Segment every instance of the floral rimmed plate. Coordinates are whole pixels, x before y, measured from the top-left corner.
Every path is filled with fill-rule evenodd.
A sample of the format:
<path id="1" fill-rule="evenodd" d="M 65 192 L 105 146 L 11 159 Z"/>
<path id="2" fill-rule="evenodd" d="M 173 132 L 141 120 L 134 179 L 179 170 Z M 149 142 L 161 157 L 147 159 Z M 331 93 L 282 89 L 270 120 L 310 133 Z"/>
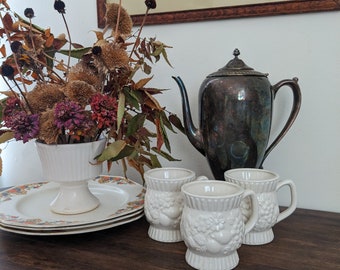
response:
<path id="1" fill-rule="evenodd" d="M 144 213 L 141 213 L 128 218 L 122 219 L 118 221 L 113 221 L 110 223 L 87 227 L 85 225 L 83 228 L 69 229 L 63 229 L 63 228 L 51 230 L 26 230 L 25 228 L 19 229 L 11 227 L 0 225 L 0 229 L 6 231 L 19 234 L 30 235 L 50 236 L 55 235 L 66 235 L 77 234 L 88 233 L 103 230 L 108 229 L 126 224 L 137 220 L 144 216 Z"/>
<path id="2" fill-rule="evenodd" d="M 7 227 L 12 226 L 16 228 L 20 227 L 24 228 L 59 228 L 76 226 L 102 222 L 106 220 L 112 220 L 116 218 L 136 212 L 143 209 L 144 203 L 145 188 L 141 185 L 129 179 L 118 176 L 108 176 L 102 175 L 93 180 L 89 181 L 89 189 L 100 199 L 100 206 L 94 210 L 89 212 L 75 215 L 62 215 L 54 213 L 49 209 L 49 205 L 58 192 L 58 184 L 53 182 L 47 182 L 35 183 L 13 187 L 4 191 L 0 192 L 0 224 Z"/>

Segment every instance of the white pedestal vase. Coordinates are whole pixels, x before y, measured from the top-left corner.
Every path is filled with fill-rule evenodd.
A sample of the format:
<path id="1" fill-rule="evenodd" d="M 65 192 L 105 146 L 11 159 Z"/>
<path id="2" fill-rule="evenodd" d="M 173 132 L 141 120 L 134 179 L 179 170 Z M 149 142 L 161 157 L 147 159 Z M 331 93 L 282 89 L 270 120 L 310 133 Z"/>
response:
<path id="1" fill-rule="evenodd" d="M 49 145 L 36 142 L 38 153 L 41 161 L 43 173 L 45 180 L 52 182 L 56 182 L 60 184 L 60 188 L 58 193 L 50 205 L 52 211 L 59 214 L 78 214 L 90 211 L 98 207 L 100 203 L 98 198 L 93 195 L 89 189 L 87 182 L 102 173 L 102 164 L 96 164 L 94 158 L 102 152 L 105 146 L 106 140 L 104 139 L 98 141 L 86 143 Z"/>

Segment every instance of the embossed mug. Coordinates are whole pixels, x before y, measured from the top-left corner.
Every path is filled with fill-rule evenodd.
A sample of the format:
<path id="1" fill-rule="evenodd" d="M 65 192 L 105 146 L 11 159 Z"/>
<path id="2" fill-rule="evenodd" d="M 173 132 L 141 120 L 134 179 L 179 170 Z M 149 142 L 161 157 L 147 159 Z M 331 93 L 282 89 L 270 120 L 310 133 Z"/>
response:
<path id="1" fill-rule="evenodd" d="M 279 175 L 273 172 L 266 170 L 251 168 L 241 168 L 239 169 L 232 169 L 225 172 L 224 176 L 226 181 L 234 183 L 244 188 L 253 190 L 256 194 L 259 206 L 259 214 L 257 223 L 251 231 L 244 238 L 244 244 L 253 245 L 260 245 L 270 243 L 274 238 L 274 234 L 272 228 L 275 224 L 286 218 L 295 211 L 297 204 L 297 197 L 295 183 L 291 180 L 280 180 Z M 284 186 L 288 186 L 290 190 L 291 200 L 289 207 L 280 213 L 277 195 L 278 190 Z M 241 205 L 244 218 L 247 220 L 251 214 L 250 200 L 244 200 Z"/>
<path id="2" fill-rule="evenodd" d="M 150 225 L 148 231 L 149 237 L 160 242 L 177 242 L 182 241 L 182 238 L 179 227 L 183 206 L 183 198 L 181 192 L 181 186 L 186 183 L 196 180 L 196 173 L 191 170 L 183 168 L 167 167 L 169 168 L 158 168 L 149 170 L 144 173 L 144 177 L 146 182 L 146 190 L 144 206 L 144 210 L 146 218 Z M 198 179 L 207 179 L 204 175 L 197 178 Z"/>
<path id="3" fill-rule="evenodd" d="M 256 223 L 258 212 L 257 200 L 254 192 L 250 190 L 246 190 L 235 184 L 217 180 L 209 180 L 207 181 L 197 181 L 186 184 L 182 186 L 182 192 L 184 196 L 184 207 L 180 227 L 187 249 L 185 257 L 187 263 L 191 266 L 197 269 L 212 270 L 232 269 L 238 265 L 239 261 L 237 250 L 241 245 L 245 234 L 249 232 Z M 248 197 L 252 200 L 252 215 L 248 221 L 244 223 L 240 207 L 241 202 Z"/>

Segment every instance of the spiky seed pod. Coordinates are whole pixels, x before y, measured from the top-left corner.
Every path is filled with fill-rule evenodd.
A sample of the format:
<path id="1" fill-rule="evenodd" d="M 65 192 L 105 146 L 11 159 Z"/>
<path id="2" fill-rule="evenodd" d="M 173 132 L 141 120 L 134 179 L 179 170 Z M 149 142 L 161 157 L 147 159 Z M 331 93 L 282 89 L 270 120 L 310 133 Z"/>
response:
<path id="1" fill-rule="evenodd" d="M 39 123 L 40 127 L 38 138 L 48 144 L 50 144 L 57 143 L 58 137 L 61 131 L 57 128 L 54 122 L 55 121 L 54 116 L 54 111 L 53 109 L 49 109 L 41 114 Z"/>
<path id="2" fill-rule="evenodd" d="M 133 24 L 130 16 L 127 11 L 123 8 L 121 7 L 119 24 L 118 25 L 118 33 L 116 34 L 120 35 L 127 36 L 131 34 Z M 116 26 L 118 18 L 119 4 L 113 3 L 108 3 L 110 4 L 106 4 L 106 14 L 105 16 L 107 25 L 112 28 L 113 32 L 116 30 Z"/>
<path id="3" fill-rule="evenodd" d="M 69 82 L 79 80 L 79 81 L 83 81 L 89 84 L 94 86 L 96 90 L 100 90 L 101 88 L 101 78 L 99 74 L 95 71 L 87 66 L 84 62 L 81 61 L 72 67 L 71 68 L 67 76 Z"/>
<path id="4" fill-rule="evenodd" d="M 15 71 L 13 67 L 9 65 L 4 63 L 1 67 L 1 75 L 6 77 L 11 80 L 14 78 L 14 73 Z"/>
<path id="5" fill-rule="evenodd" d="M 84 81 L 78 80 L 74 80 L 76 81 L 71 81 L 67 83 L 64 89 L 65 94 L 70 100 L 78 102 L 81 105 L 85 107 L 89 102 L 90 98 L 97 92 L 95 88 L 91 85 Z"/>
<path id="6" fill-rule="evenodd" d="M 65 3 L 63 1 L 57 0 L 56 0 L 54 4 L 54 9 L 58 11 L 60 13 L 65 14 Z"/>
<path id="7" fill-rule="evenodd" d="M 100 55 L 102 51 L 100 46 L 94 46 L 92 49 L 92 54 L 96 55 Z"/>
<path id="8" fill-rule="evenodd" d="M 156 1 L 154 0 L 146 0 L 145 3 L 145 4 L 147 7 L 147 8 L 151 9 L 155 9 L 157 5 L 156 6 Z"/>
<path id="9" fill-rule="evenodd" d="M 18 53 L 22 47 L 22 43 L 18 41 L 13 41 L 10 46 L 11 49 L 13 53 Z"/>
<path id="10" fill-rule="evenodd" d="M 31 8 L 27 8 L 24 10 L 24 14 L 27 18 L 32 19 L 34 16 L 34 10 Z"/>
<path id="11" fill-rule="evenodd" d="M 31 91 L 27 93 L 26 98 L 31 107 L 35 114 L 36 113 L 41 113 L 47 109 L 53 108 L 54 105 L 58 102 L 62 101 L 65 97 L 64 93 L 60 90 L 60 85 L 56 84 L 37 84 L 32 91 Z"/>
<path id="12" fill-rule="evenodd" d="M 104 44 L 102 41 L 100 45 L 101 49 L 101 54 L 97 56 L 94 57 L 96 66 L 99 70 L 106 69 L 110 70 L 111 71 L 117 68 L 129 67 L 129 57 L 127 53 L 124 49 L 120 48 L 117 48 L 111 44 L 106 42 Z"/>

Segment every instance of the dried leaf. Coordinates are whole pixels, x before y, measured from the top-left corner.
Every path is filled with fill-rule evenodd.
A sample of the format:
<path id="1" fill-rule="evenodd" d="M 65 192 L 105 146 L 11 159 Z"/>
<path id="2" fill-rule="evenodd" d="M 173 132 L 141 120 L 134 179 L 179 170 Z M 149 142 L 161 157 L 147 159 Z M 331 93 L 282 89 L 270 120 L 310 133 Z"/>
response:
<path id="1" fill-rule="evenodd" d="M 54 49 L 58 51 L 59 50 L 67 43 L 67 40 L 65 34 L 62 34 L 58 36 L 59 37 L 54 38 L 53 45 Z"/>
<path id="2" fill-rule="evenodd" d="M 54 36 L 52 35 L 50 35 L 47 39 L 45 43 L 45 46 L 48 48 L 52 46 L 54 42 Z"/>
<path id="3" fill-rule="evenodd" d="M 44 33 L 46 37 L 49 37 L 51 34 L 50 28 L 49 28 L 45 30 Z"/>
<path id="4" fill-rule="evenodd" d="M 146 156 L 140 155 L 137 160 L 139 164 L 145 165 L 149 167 L 153 166 L 152 165 L 151 159 L 147 158 Z"/>
<path id="5" fill-rule="evenodd" d="M 149 100 L 148 100 L 144 103 L 148 104 L 149 107 L 154 109 L 161 110 L 162 110 L 162 108 L 158 101 L 156 101 L 158 100 L 154 98 L 149 92 L 145 91 L 146 95 L 148 96 Z"/>
<path id="6" fill-rule="evenodd" d="M 141 41 L 140 43 L 140 37 L 136 38 L 134 45 L 136 48 L 140 45 Z M 142 40 L 142 42 L 143 42 L 143 41 Z"/>
<path id="7" fill-rule="evenodd" d="M 175 133 L 176 133 L 173 128 L 170 121 L 169 120 L 166 115 L 164 111 L 161 111 L 160 114 L 160 116 L 164 125 L 170 130 Z"/>
<path id="8" fill-rule="evenodd" d="M 156 147 L 152 147 L 152 150 L 169 161 L 181 161 L 180 159 L 176 159 L 174 158 L 170 155 L 163 151 L 157 149 Z"/>
<path id="9" fill-rule="evenodd" d="M 140 163 L 139 165 L 138 163 L 136 160 L 132 159 L 128 159 L 128 162 L 129 166 L 130 166 L 139 172 L 142 177 L 144 173 L 144 171 L 143 167 Z"/>
<path id="10" fill-rule="evenodd" d="M 55 69 L 65 72 L 67 72 L 67 69 L 65 65 L 64 66 L 64 62 L 62 59 L 55 67 L 57 68 Z"/>
<path id="11" fill-rule="evenodd" d="M 18 77 L 16 78 L 15 79 L 15 80 L 23 83 L 27 85 L 31 85 L 33 82 L 27 79 L 19 77 Z"/>
<path id="12" fill-rule="evenodd" d="M 0 91 L 0 94 L 2 94 L 8 97 L 13 97 L 16 95 L 11 91 Z M 2 99 L 1 102 L 2 102 L 6 99 Z"/>
<path id="13" fill-rule="evenodd" d="M 117 127 L 118 131 L 122 122 L 125 110 L 125 96 L 123 92 L 120 92 L 119 95 L 118 103 L 117 120 L 117 126 L 118 128 Z"/>
<path id="14" fill-rule="evenodd" d="M 141 89 L 151 80 L 152 80 L 153 77 L 149 77 L 151 78 L 144 78 L 140 80 L 134 85 L 134 89 L 139 90 L 137 89 Z"/>
<path id="15" fill-rule="evenodd" d="M 139 92 L 134 91 L 132 90 L 128 87 L 124 87 L 123 89 L 125 96 L 126 100 L 126 104 L 128 104 L 132 107 L 136 108 L 138 111 L 140 107 L 139 104 L 139 103 L 141 99 Z"/>
<path id="16" fill-rule="evenodd" d="M 183 133 L 186 134 L 185 128 L 183 126 L 181 121 L 178 117 L 177 115 L 173 114 L 172 113 L 169 117 L 169 121 L 178 129 Z"/>
<path id="17" fill-rule="evenodd" d="M 157 156 L 155 155 L 150 155 L 151 162 L 152 166 L 151 168 L 158 168 L 162 167 L 160 162 L 159 161 Z"/>
<path id="18" fill-rule="evenodd" d="M 76 43 L 72 43 L 72 46 L 77 49 L 85 48 L 84 47 L 84 46 L 80 44 Z"/>
<path id="19" fill-rule="evenodd" d="M 138 114 L 131 118 L 131 119 L 128 124 L 128 127 L 127 131 L 126 136 L 130 136 L 132 135 L 143 126 L 146 118 L 146 115 L 144 114 Z"/>
<path id="20" fill-rule="evenodd" d="M 15 27 L 13 27 L 13 21 L 11 15 L 8 13 L 6 13 L 3 18 L 2 20 L 3 26 L 3 28 L 8 30 L 10 31 L 14 31 L 15 29 Z"/>
<path id="21" fill-rule="evenodd" d="M 143 69 L 144 73 L 148 75 L 151 74 L 152 68 L 151 66 L 146 63 L 143 64 Z"/>
<path id="22" fill-rule="evenodd" d="M 117 161 L 129 156 L 133 155 L 134 151 L 135 151 L 134 147 L 127 145 L 126 145 L 119 153 L 116 157 L 112 158 L 111 157 L 111 161 Z"/>
<path id="23" fill-rule="evenodd" d="M 41 33 L 41 34 L 45 33 L 45 29 L 42 28 L 34 24 L 30 24 L 30 22 L 29 22 L 20 16 L 16 13 L 15 12 L 15 16 L 19 19 L 20 23 L 23 27 L 31 29 L 33 32 L 37 33 Z"/>
<path id="24" fill-rule="evenodd" d="M 163 44 L 159 44 L 159 45 L 155 47 L 155 49 L 152 54 L 152 56 L 157 57 L 155 56 L 159 56 L 162 52 L 164 48 Z"/>
<path id="25" fill-rule="evenodd" d="M 7 4 L 7 0 L 1 0 L 1 4 L 2 4 L 8 9 L 10 9 L 9 5 Z"/>
<path id="26" fill-rule="evenodd" d="M 86 47 L 86 48 L 77 49 L 71 50 L 70 56 L 77 59 L 81 59 L 84 54 L 88 53 L 91 48 L 90 47 Z M 61 50 L 57 51 L 57 52 L 68 56 L 69 54 L 69 50 Z"/>
<path id="27" fill-rule="evenodd" d="M 126 146 L 126 142 L 123 140 L 118 140 L 114 142 L 107 146 L 99 157 L 97 157 L 97 161 L 99 161 L 99 162 L 107 160 L 111 160 L 118 156 L 118 155 L 124 148 Z"/>
<path id="28" fill-rule="evenodd" d="M 11 131 L 7 131 L 3 133 L 0 136 L 0 144 L 5 142 L 14 138 L 14 133 Z"/>
<path id="29" fill-rule="evenodd" d="M 166 131 L 164 127 L 164 124 L 162 118 L 160 118 L 160 124 L 163 140 L 166 147 L 169 152 L 171 152 L 171 148 L 170 143 L 168 139 L 168 137 Z"/>
<path id="30" fill-rule="evenodd" d="M 104 40 L 104 36 L 103 32 L 99 31 L 94 31 L 94 32 L 96 35 L 98 42 L 100 40 Z"/>
<path id="31" fill-rule="evenodd" d="M 155 119 L 155 122 L 157 134 L 157 148 L 160 152 L 162 146 L 164 143 L 162 132 L 161 124 L 159 119 Z"/>
<path id="32" fill-rule="evenodd" d="M 6 57 L 7 56 L 6 53 L 6 48 L 4 44 L 3 44 L 0 49 L 0 53 L 2 54 L 2 57 Z"/>
<path id="33" fill-rule="evenodd" d="M 168 58 L 167 53 L 165 49 L 165 47 L 162 51 L 162 55 L 165 60 L 170 67 L 172 67 L 172 66 Z"/>

